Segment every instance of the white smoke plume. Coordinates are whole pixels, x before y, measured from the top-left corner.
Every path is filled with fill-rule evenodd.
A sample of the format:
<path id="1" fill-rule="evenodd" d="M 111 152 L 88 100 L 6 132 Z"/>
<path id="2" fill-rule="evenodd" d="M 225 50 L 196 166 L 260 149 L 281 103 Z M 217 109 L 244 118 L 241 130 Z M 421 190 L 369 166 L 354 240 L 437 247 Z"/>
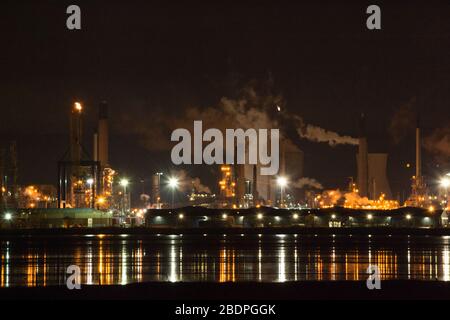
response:
<path id="1" fill-rule="evenodd" d="M 170 133 L 177 128 L 184 128 L 192 130 L 194 120 L 202 120 L 204 129 L 209 128 L 216 128 L 223 131 L 228 128 L 280 129 L 283 138 L 289 140 L 299 148 L 301 139 L 306 139 L 315 142 L 325 142 L 332 146 L 343 144 L 358 145 L 358 140 L 348 136 L 342 136 L 335 132 L 328 131 L 316 126 L 305 124 L 303 119 L 299 116 L 289 113 L 284 106 L 282 95 L 260 94 L 251 85 L 243 89 L 238 99 L 223 97 L 217 106 L 205 108 L 197 107 L 186 107 L 184 114 L 179 115 L 167 114 L 167 110 L 142 109 L 139 119 L 132 119 L 128 110 L 126 114 L 122 115 L 120 128 L 130 128 L 139 136 L 146 147 L 151 150 L 169 150 L 173 145 L 170 140 Z M 146 112 L 150 112 L 147 117 Z"/>
<path id="2" fill-rule="evenodd" d="M 292 184 L 292 187 L 300 189 L 305 187 L 309 187 L 321 190 L 323 187 L 321 183 L 314 179 L 305 177 L 302 177 Z"/>
<path id="3" fill-rule="evenodd" d="M 305 138 L 311 141 L 318 142 L 326 142 L 331 146 L 335 146 L 341 144 L 358 145 L 358 139 L 348 136 L 342 136 L 335 132 L 329 131 L 319 127 L 307 124 L 305 128 L 300 128 L 297 130 L 299 135 L 303 138 Z"/>
<path id="4" fill-rule="evenodd" d="M 284 126 L 287 128 L 294 129 L 296 135 L 301 139 L 306 139 L 313 142 L 326 143 L 333 147 L 337 145 L 347 144 L 350 145 L 358 145 L 359 143 L 358 139 L 348 136 L 342 136 L 335 132 L 326 130 L 317 126 L 305 123 L 303 119 L 299 116 L 291 114 L 283 110 L 281 113 L 283 127 Z"/>
<path id="5" fill-rule="evenodd" d="M 202 184 L 200 178 L 196 177 L 191 177 L 186 170 L 172 170 L 171 172 L 171 176 L 177 178 L 179 182 L 178 189 L 182 192 L 189 192 L 193 189 L 197 192 L 205 193 L 209 193 L 210 195 L 211 191 L 210 188 Z"/>
<path id="6" fill-rule="evenodd" d="M 200 179 L 198 178 L 193 178 L 192 181 L 192 185 L 195 190 L 200 193 L 206 193 L 211 194 L 211 192 L 210 188 L 202 184 Z"/>
<path id="7" fill-rule="evenodd" d="M 327 190 L 322 192 L 319 199 L 319 203 L 321 207 L 328 206 L 343 205 L 347 207 L 358 208 L 376 204 L 373 200 L 370 200 L 366 197 L 361 197 L 358 193 L 354 192 L 348 192 L 344 193 L 338 189 L 336 190 Z"/>
<path id="8" fill-rule="evenodd" d="M 344 197 L 345 199 L 345 203 L 347 206 L 358 207 L 370 205 L 371 202 L 370 201 L 367 197 L 361 197 L 358 193 L 354 192 L 348 192 L 350 193 L 345 193 Z"/>
<path id="9" fill-rule="evenodd" d="M 328 207 L 332 206 L 337 205 L 339 200 L 342 198 L 342 194 L 340 190 L 336 189 L 337 190 L 329 190 L 323 191 L 321 195 L 317 199 L 321 207 Z"/>

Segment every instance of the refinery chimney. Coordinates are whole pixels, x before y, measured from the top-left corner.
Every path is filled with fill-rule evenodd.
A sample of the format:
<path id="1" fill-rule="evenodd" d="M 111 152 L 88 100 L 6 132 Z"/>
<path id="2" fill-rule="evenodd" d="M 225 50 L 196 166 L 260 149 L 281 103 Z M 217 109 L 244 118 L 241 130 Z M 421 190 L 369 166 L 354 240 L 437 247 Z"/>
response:
<path id="1" fill-rule="evenodd" d="M 253 165 L 253 177 L 252 182 L 253 182 L 252 186 L 252 190 L 253 206 L 259 205 L 258 204 L 258 197 L 259 199 L 258 190 L 258 184 L 257 175 L 258 177 L 257 170 L 257 165 Z"/>
<path id="2" fill-rule="evenodd" d="M 151 201 L 153 205 L 154 205 L 156 209 L 161 209 L 161 192 L 160 194 L 161 188 L 161 177 L 162 173 L 155 173 L 152 177 L 152 197 Z"/>
<path id="3" fill-rule="evenodd" d="M 359 126 L 359 145 L 357 157 L 357 185 L 359 192 L 360 197 L 368 197 L 368 149 L 366 133 L 365 126 L 365 118 L 363 113 L 361 115 Z"/>
<path id="4" fill-rule="evenodd" d="M 97 151 L 93 153 L 97 155 L 97 161 L 100 161 L 101 168 L 105 168 L 109 167 L 109 138 L 108 115 L 108 104 L 104 101 L 100 103 L 99 112 L 98 128 L 97 141 Z"/>
<path id="5" fill-rule="evenodd" d="M 417 181 L 421 180 L 421 175 L 422 177 L 421 170 L 421 160 L 422 162 L 421 155 L 421 138 L 420 125 L 419 118 L 417 118 L 416 133 L 416 174 L 415 176 Z"/>
<path id="6" fill-rule="evenodd" d="M 79 102 L 75 102 L 73 108 L 71 112 L 70 121 L 70 158 L 73 163 L 79 163 L 81 160 L 81 155 L 82 125 L 82 106 Z"/>

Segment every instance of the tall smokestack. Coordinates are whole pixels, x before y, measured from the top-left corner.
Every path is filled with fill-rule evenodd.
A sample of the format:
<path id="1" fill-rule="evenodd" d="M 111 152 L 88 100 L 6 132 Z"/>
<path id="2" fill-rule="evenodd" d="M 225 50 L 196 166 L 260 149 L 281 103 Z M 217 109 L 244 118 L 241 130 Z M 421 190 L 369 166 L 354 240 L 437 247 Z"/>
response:
<path id="1" fill-rule="evenodd" d="M 236 203 L 238 207 L 243 205 L 246 186 L 245 177 L 245 166 L 242 164 L 237 164 L 237 162 L 234 166 L 235 170 L 235 178 L 236 188 L 235 186 Z"/>
<path id="2" fill-rule="evenodd" d="M 245 168 L 244 164 L 238 164 L 237 161 L 238 158 L 237 153 L 237 145 L 236 143 L 234 150 L 234 161 L 233 170 L 234 174 L 235 190 L 235 203 L 238 207 L 243 205 L 244 203 L 245 187 L 246 187 L 245 180 Z"/>
<path id="3" fill-rule="evenodd" d="M 359 131 L 359 148 L 357 158 L 357 183 L 359 191 L 359 195 L 362 197 L 368 197 L 368 149 L 366 133 L 365 126 L 365 117 L 363 113 L 361 115 L 359 126 L 360 126 Z"/>
<path id="4" fill-rule="evenodd" d="M 109 167 L 109 139 L 108 116 L 108 105 L 104 100 L 100 105 L 99 111 L 98 132 L 98 144 L 97 149 L 98 151 L 97 156 L 102 168 Z"/>
<path id="5" fill-rule="evenodd" d="M 98 161 L 98 133 L 94 133 L 93 140 L 93 159 L 94 161 Z"/>
<path id="6" fill-rule="evenodd" d="M 421 141 L 420 122 L 419 117 L 417 117 L 416 134 L 416 179 L 419 180 L 421 179 L 421 160 L 422 162 L 421 155 Z"/>
<path id="7" fill-rule="evenodd" d="M 79 102 L 75 102 L 71 112 L 70 121 L 70 157 L 72 162 L 77 163 L 81 162 L 81 151 L 82 129 L 82 106 Z"/>
<path id="8" fill-rule="evenodd" d="M 161 196 L 160 191 L 161 177 L 162 173 L 155 173 L 152 177 L 152 198 L 151 200 L 157 209 L 161 209 Z"/>
<path id="9" fill-rule="evenodd" d="M 258 199 L 259 197 L 257 187 L 257 165 L 253 165 L 253 181 L 252 190 L 253 204 L 255 207 L 258 203 Z"/>

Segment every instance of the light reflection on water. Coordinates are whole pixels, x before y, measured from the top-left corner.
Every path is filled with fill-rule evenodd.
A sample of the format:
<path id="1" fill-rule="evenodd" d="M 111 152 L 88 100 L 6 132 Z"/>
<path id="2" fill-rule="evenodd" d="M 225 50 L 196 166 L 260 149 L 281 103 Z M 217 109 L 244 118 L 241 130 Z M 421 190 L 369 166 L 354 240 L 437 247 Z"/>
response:
<path id="1" fill-rule="evenodd" d="M 67 266 L 74 264 L 82 269 L 82 284 L 123 284 L 152 281 L 212 281 L 217 282 L 252 281 L 275 282 L 313 280 L 363 280 L 367 278 L 366 270 L 369 264 L 377 265 L 381 274 L 381 279 L 409 279 L 450 281 L 450 250 L 448 237 L 429 236 L 371 236 L 364 236 L 248 235 L 224 235 L 144 236 L 101 236 L 36 237 L 0 240 L 1 259 L 0 268 L 0 287 L 17 286 L 32 286 L 65 285 Z"/>

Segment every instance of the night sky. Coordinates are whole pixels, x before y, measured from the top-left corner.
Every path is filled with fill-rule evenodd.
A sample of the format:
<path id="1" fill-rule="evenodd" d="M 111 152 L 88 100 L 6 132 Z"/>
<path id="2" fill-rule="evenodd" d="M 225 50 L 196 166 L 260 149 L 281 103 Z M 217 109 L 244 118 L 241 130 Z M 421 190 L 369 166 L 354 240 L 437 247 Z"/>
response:
<path id="1" fill-rule="evenodd" d="M 253 82 L 270 83 L 273 93 L 282 95 L 289 111 L 302 117 L 306 122 L 347 135 L 357 136 L 359 113 L 366 114 L 370 151 L 389 152 L 388 174 L 394 195 L 408 190 L 413 171 L 404 166 L 409 162 L 414 163 L 414 124 L 404 121 L 400 124 L 392 122 L 398 112 L 419 113 L 425 136 L 448 131 L 450 108 L 450 5 L 439 2 L 398 2 L 394 5 L 379 4 L 382 10 L 382 30 L 370 31 L 366 28 L 366 7 L 373 2 L 335 2 L 203 1 L 164 2 L 138 1 L 15 1 L 2 2 L 0 13 L 0 141 L 15 139 L 18 143 L 20 183 L 55 183 L 57 162 L 67 150 L 69 111 L 74 100 L 82 101 L 86 109 L 85 146 L 90 151 L 99 102 L 106 100 L 110 107 L 111 131 L 110 160 L 116 169 L 131 177 L 135 186 L 142 179 L 148 180 L 153 172 L 169 169 L 170 150 L 150 150 L 133 123 L 147 124 L 149 130 L 157 126 L 161 117 L 180 117 L 186 108 L 196 106 L 200 108 L 213 107 L 224 97 L 236 97 L 242 88 Z M 348 177 L 356 175 L 355 146 L 331 146 L 305 141 L 301 142 L 305 153 L 305 176 L 315 178 L 328 188 L 345 187 Z M 424 151 L 424 172 L 432 181 L 448 168 L 450 150 L 447 154 L 443 152 Z M 66 7 L 71 4 L 80 5 L 82 13 L 82 31 L 66 30 Z M 199 175 L 205 183 L 215 188 L 216 179 L 207 168 L 195 168 L 191 175 Z"/>

